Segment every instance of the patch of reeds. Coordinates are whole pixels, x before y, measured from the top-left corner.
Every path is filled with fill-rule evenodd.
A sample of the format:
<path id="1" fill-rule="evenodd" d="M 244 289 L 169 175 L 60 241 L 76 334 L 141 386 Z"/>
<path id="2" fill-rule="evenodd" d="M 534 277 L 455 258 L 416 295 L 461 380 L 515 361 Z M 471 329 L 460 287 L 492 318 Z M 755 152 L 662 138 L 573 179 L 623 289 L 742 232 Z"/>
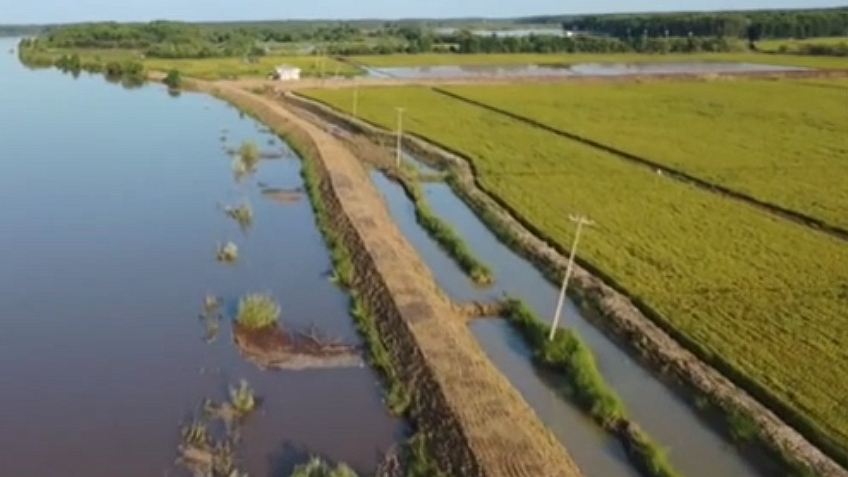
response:
<path id="1" fill-rule="evenodd" d="M 295 467 L 289 477 L 358 477 L 355 471 L 343 463 L 333 465 L 317 457 L 312 457 L 307 463 L 298 465 Z"/>
<path id="2" fill-rule="evenodd" d="M 196 419 L 190 423 L 184 426 L 181 430 L 182 441 L 188 445 L 199 448 L 205 448 L 211 444 L 211 439 L 209 435 L 207 424 L 200 420 Z"/>
<path id="3" fill-rule="evenodd" d="M 213 439 L 208 426 L 208 421 L 204 419 L 196 419 L 181 428 L 181 442 L 178 448 L 179 454 L 178 463 L 182 464 L 191 474 L 213 477 L 247 477 L 246 473 L 239 471 L 236 465 L 235 443 L 238 439 L 237 435 L 232 433 L 228 424 L 227 434 L 223 440 Z"/>
<path id="4" fill-rule="evenodd" d="M 571 398 L 602 427 L 622 441 L 629 458 L 642 473 L 651 477 L 680 477 L 667 460 L 663 449 L 627 418 L 623 403 L 606 382 L 598 369 L 592 352 L 574 331 L 563 328 L 558 329 L 553 340 L 548 339 L 550 327 L 542 321 L 521 300 L 509 299 L 504 306 L 504 315 L 526 340 L 534 353 L 534 359 L 541 365 L 557 373 L 568 381 Z"/>
<path id="5" fill-rule="evenodd" d="M 237 157 L 247 171 L 254 171 L 260 159 L 260 151 L 257 145 L 251 141 L 243 141 L 240 146 L 237 152 Z"/>
<path id="6" fill-rule="evenodd" d="M 405 177 L 400 180 L 405 191 L 413 204 L 417 221 L 439 245 L 477 285 L 490 285 L 493 281 L 493 274 L 490 268 L 483 263 L 473 252 L 461 236 L 450 225 L 435 214 L 427 203 L 424 194 L 417 181 Z"/>
<path id="7" fill-rule="evenodd" d="M 243 232 L 249 230 L 253 222 L 253 211 L 250 205 L 246 200 L 240 204 L 235 206 L 227 206 L 223 209 L 226 215 L 236 221 Z"/>
<path id="8" fill-rule="evenodd" d="M 206 343 L 212 343 L 216 338 L 220 327 L 221 315 L 219 310 L 220 304 L 220 300 L 215 296 L 210 294 L 205 297 L 202 309 L 199 317 L 204 327 L 204 334 L 203 338 Z"/>
<path id="9" fill-rule="evenodd" d="M 230 397 L 230 404 L 237 413 L 243 415 L 247 414 L 254 410 L 256 403 L 254 392 L 249 385 L 246 380 L 242 379 L 238 386 L 230 387 L 229 393 Z"/>
<path id="10" fill-rule="evenodd" d="M 238 248 L 236 244 L 230 241 L 223 244 L 218 243 L 216 250 L 216 259 L 221 262 L 228 263 L 234 263 L 238 258 Z"/>
<path id="11" fill-rule="evenodd" d="M 278 325 L 277 324 L 281 310 L 275 299 L 268 294 L 253 293 L 242 297 L 239 302 L 236 318 L 238 325 L 251 330 L 258 330 Z"/>

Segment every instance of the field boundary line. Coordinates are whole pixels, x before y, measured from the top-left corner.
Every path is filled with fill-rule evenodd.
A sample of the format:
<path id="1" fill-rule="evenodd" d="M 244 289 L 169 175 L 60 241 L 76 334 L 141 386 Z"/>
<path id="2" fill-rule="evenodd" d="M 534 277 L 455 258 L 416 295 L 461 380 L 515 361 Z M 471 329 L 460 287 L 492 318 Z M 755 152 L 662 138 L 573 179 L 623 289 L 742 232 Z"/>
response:
<path id="1" fill-rule="evenodd" d="M 559 128 L 554 127 L 534 119 L 485 103 L 465 97 L 438 87 L 430 87 L 434 92 L 465 103 L 488 110 L 582 144 L 614 155 L 629 162 L 657 171 L 661 171 L 664 176 L 737 201 L 783 219 L 789 220 L 813 230 L 827 234 L 848 243 L 848 229 L 838 226 L 808 215 L 755 197 L 698 177 L 694 175 L 640 156 Z"/>
<path id="2" fill-rule="evenodd" d="M 726 416 L 739 415 L 750 419 L 759 427 L 756 440 L 782 458 L 812 467 L 823 477 L 848 477 L 846 453 L 817 423 L 777 397 L 762 384 L 749 378 L 721 357 L 709 352 L 677 329 L 642 298 L 631 293 L 615 279 L 578 256 L 573 277 L 578 298 L 601 312 L 601 316 L 590 321 L 602 330 L 618 338 L 624 346 L 634 352 L 655 371 L 660 370 L 678 379 L 689 388 L 704 396 Z M 508 246 L 534 263 L 547 278 L 558 284 L 567 262 L 568 251 L 535 226 L 512 207 L 480 184 L 475 166 L 469 157 L 460 152 L 414 133 L 404 135 L 405 148 L 435 163 L 457 167 L 459 186 L 453 189 Z M 352 117 L 319 100 L 291 92 L 286 99 L 319 116 L 330 116 L 351 126 L 357 132 L 376 139 L 396 137 L 393 132 L 367 120 Z M 499 226 L 506 227 L 510 237 L 505 238 L 495 229 Z"/>

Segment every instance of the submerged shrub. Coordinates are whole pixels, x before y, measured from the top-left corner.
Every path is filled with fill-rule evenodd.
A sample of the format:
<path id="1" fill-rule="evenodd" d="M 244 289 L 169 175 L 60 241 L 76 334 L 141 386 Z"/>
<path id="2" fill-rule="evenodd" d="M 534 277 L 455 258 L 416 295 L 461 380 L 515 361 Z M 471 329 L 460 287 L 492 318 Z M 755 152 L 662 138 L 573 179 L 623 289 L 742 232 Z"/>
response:
<path id="1" fill-rule="evenodd" d="M 356 473 L 348 466 L 342 463 L 335 466 L 329 464 L 321 459 L 313 456 L 306 464 L 301 464 L 295 467 L 290 477 L 358 477 Z"/>
<path id="2" fill-rule="evenodd" d="M 249 203 L 246 201 L 236 206 L 229 206 L 224 209 L 225 213 L 232 219 L 236 220 L 242 230 L 245 231 L 251 227 L 253 219 L 253 212 Z"/>
<path id="3" fill-rule="evenodd" d="M 258 147 L 253 141 L 244 141 L 239 148 L 237 155 L 238 155 L 239 160 L 247 171 L 251 171 L 254 170 L 260 158 L 260 152 Z"/>
<path id="4" fill-rule="evenodd" d="M 256 403 L 254 393 L 245 379 L 240 380 L 239 387 L 230 387 L 230 403 L 235 411 L 241 414 L 246 414 L 252 411 L 255 407 Z"/>
<path id="5" fill-rule="evenodd" d="M 181 434 L 184 444 L 199 448 L 205 448 L 211 443 L 206 424 L 200 420 L 196 420 L 191 423 L 183 427 Z"/>
<path id="6" fill-rule="evenodd" d="M 182 76 L 179 70 L 170 69 L 167 74 L 163 80 L 163 83 L 167 85 L 171 89 L 179 89 L 182 85 Z"/>
<path id="7" fill-rule="evenodd" d="M 222 245 L 220 243 L 217 248 L 216 256 L 218 261 L 230 263 L 235 262 L 238 258 L 238 248 L 236 244 L 232 242 L 228 242 Z"/>
<path id="8" fill-rule="evenodd" d="M 276 325 L 281 311 L 279 306 L 275 300 L 270 296 L 266 294 L 249 294 L 240 300 L 236 319 L 237 323 L 242 326 L 251 329 L 260 329 L 270 327 Z"/>

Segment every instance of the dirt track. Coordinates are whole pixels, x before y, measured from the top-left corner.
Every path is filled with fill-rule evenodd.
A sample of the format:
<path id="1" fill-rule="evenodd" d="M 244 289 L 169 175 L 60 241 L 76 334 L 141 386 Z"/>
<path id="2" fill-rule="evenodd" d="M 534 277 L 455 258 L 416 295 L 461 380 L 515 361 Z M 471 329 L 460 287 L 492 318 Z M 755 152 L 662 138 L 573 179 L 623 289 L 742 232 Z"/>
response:
<path id="1" fill-rule="evenodd" d="M 578 265 L 573 276 L 575 287 L 580 290 L 583 299 L 587 300 L 601 312 L 598 326 L 636 349 L 646 363 L 658 369 L 665 368 L 677 378 L 721 408 L 731 412 L 738 411 L 751 418 L 760 429 L 760 441 L 769 448 L 776 449 L 813 468 L 823 477 L 848 477 L 848 472 L 780 418 L 746 392 L 685 348 L 638 309 L 631 300 L 585 268 Z M 479 188 L 467 159 L 451 153 L 415 137 L 409 135 L 404 138 L 404 147 L 430 162 L 452 166 L 459 174 L 463 198 L 475 209 L 495 218 L 500 225 L 510 230 L 523 254 L 550 270 L 564 271 L 567 261 L 563 253 L 550 245 L 551 241 L 541 238 L 532 228 L 527 226 L 510 211 Z M 343 115 L 332 109 L 314 101 L 291 95 L 286 100 L 331 124 L 335 124 L 360 133 L 376 143 L 393 140 L 392 133 Z"/>
<path id="2" fill-rule="evenodd" d="M 407 388 L 414 395 L 412 413 L 418 426 L 429 435 L 430 453 L 435 456 L 446 475 L 472 477 L 577 477 L 582 475 L 568 454 L 539 420 L 517 392 L 489 361 L 464 322 L 437 287 L 430 272 L 395 225 L 382 200 L 360 162 L 331 135 L 293 114 L 273 100 L 251 94 L 230 83 L 199 83 L 198 88 L 211 92 L 253 113 L 274 129 L 297 137 L 314 156 L 303 160 L 317 160 L 321 173 L 321 190 L 335 227 L 353 253 L 357 272 L 354 285 L 366 299 L 376 317 L 378 327 Z"/>

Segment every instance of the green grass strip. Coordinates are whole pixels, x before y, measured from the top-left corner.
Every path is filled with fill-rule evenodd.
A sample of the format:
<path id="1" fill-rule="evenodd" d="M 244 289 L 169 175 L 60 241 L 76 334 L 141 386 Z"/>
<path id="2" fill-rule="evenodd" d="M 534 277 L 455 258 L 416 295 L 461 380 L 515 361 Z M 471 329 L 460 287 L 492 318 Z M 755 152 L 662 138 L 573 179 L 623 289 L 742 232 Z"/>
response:
<path id="1" fill-rule="evenodd" d="M 567 380 L 575 402 L 595 420 L 599 425 L 622 441 L 630 460 L 644 475 L 652 477 L 682 477 L 668 461 L 662 448 L 627 418 L 625 408 L 621 400 L 606 382 L 597 367 L 593 354 L 589 348 L 574 331 L 564 328 L 558 329 L 553 340 L 548 339 L 550 327 L 538 318 L 529 307 L 520 300 L 508 299 L 505 308 L 505 315 L 513 326 L 520 332 L 534 351 L 534 358 L 539 364 L 556 372 Z"/>
<path id="2" fill-rule="evenodd" d="M 478 285 L 490 285 L 494 280 L 494 275 L 490 268 L 478 258 L 464 240 L 451 225 L 437 216 L 427 203 L 419 182 L 403 173 L 403 177 L 397 179 L 401 184 L 413 204 L 417 223 L 423 228 L 470 278 Z"/>

